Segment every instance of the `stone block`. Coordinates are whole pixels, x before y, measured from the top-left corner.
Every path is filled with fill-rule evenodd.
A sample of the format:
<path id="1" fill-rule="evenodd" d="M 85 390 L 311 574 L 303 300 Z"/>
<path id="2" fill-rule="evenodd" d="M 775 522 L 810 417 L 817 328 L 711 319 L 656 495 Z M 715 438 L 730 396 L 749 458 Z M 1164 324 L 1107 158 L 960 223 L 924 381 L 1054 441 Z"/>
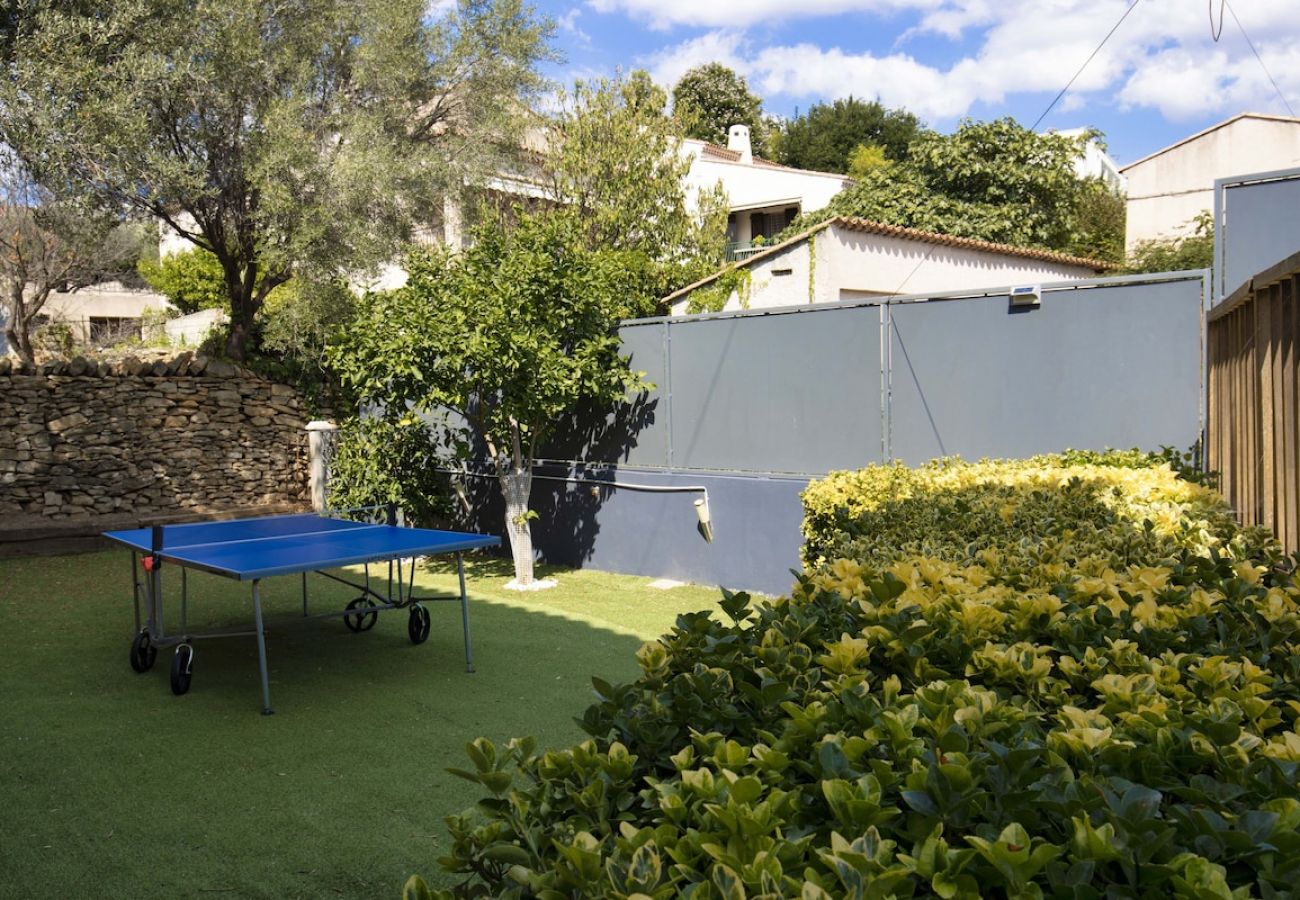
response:
<path id="1" fill-rule="evenodd" d="M 88 422 L 89 420 L 86 416 L 79 412 L 75 412 L 66 416 L 52 420 L 46 423 L 46 427 L 49 431 L 57 434 L 70 429 L 75 428 Z"/>

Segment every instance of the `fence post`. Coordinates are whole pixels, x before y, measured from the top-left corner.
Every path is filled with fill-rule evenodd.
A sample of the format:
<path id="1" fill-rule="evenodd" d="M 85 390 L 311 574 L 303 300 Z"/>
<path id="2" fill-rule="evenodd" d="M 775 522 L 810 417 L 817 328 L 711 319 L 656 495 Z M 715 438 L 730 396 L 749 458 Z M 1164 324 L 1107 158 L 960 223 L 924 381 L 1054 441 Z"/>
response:
<path id="1" fill-rule="evenodd" d="M 319 513 L 324 511 L 328 508 L 329 478 L 329 463 L 332 456 L 338 427 L 331 422 L 319 420 L 307 423 L 309 458 L 309 488 L 313 510 Z"/>

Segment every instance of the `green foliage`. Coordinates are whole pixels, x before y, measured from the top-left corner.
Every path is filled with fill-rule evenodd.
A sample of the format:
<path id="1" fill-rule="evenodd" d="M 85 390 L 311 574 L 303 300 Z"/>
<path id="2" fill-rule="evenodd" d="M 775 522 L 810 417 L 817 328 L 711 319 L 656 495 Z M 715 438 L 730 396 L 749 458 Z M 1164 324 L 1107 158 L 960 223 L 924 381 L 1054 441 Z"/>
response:
<path id="1" fill-rule="evenodd" d="M 1099 178 L 1085 179 L 1081 189 L 1075 214 L 1075 234 L 1065 250 L 1069 253 L 1087 258 L 1103 260 L 1117 264 L 1123 264 L 1125 256 L 1126 203 L 1124 197 L 1113 190 Z"/>
<path id="2" fill-rule="evenodd" d="M 818 171 L 852 173 L 851 161 L 857 148 L 864 145 L 878 147 L 887 160 L 901 160 L 908 156 L 910 143 L 924 131 L 917 117 L 901 109 L 891 111 L 875 100 L 870 102 L 851 97 L 828 104 L 814 104 L 805 115 L 795 117 L 784 126 L 780 141 L 780 161 L 789 166 Z"/>
<path id="3" fill-rule="evenodd" d="M 221 262 L 231 316 L 228 354 L 242 360 L 259 310 L 271 289 L 298 274 L 326 280 L 392 260 L 418 223 L 430 221 L 448 187 L 479 180 L 510 142 L 499 140 L 542 84 L 534 66 L 549 54 L 544 43 L 549 31 L 520 0 L 461 3 L 434 15 L 425 0 L 304 0 L 292 4 L 262 0 L 124 0 L 106 5 L 34 0 L 23 8 L 24 39 L 14 42 L 0 91 L 0 136 L 42 180 L 115 209 L 127 207 L 161 220 Z"/>
<path id="4" fill-rule="evenodd" d="M 628 270 L 626 251 L 585 249 L 581 223 L 567 210 L 521 216 L 512 230 L 491 221 L 474 230 L 472 247 L 455 255 L 440 249 L 416 251 L 408 261 L 409 282 L 400 290 L 368 295 L 359 302 L 356 319 L 337 330 L 326 357 L 346 387 L 364 401 L 381 404 L 393 417 L 410 408 L 424 412 L 446 407 L 463 415 L 488 448 L 492 459 L 503 467 L 523 468 L 532 462 L 532 450 L 556 421 L 581 401 L 614 402 L 641 383 L 620 355 L 616 324 L 629 313 L 636 272 Z"/>
<path id="5" fill-rule="evenodd" d="M 146 259 L 138 262 L 138 270 L 141 276 L 153 290 L 164 295 L 181 313 L 186 314 L 212 308 L 229 308 L 229 303 L 224 273 L 218 259 L 211 252 L 196 248 L 169 254 L 156 260 Z"/>
<path id="6" fill-rule="evenodd" d="M 695 290 L 688 294 L 686 312 L 690 314 L 722 311 L 733 295 L 737 296 L 741 309 L 748 309 L 752 280 L 752 271 L 746 267 L 732 267 L 723 272 L 709 284 Z"/>
<path id="7" fill-rule="evenodd" d="M 1091 188 L 1074 174 L 1073 163 L 1082 148 L 1081 139 L 1067 139 L 1057 135 L 1038 135 L 1008 118 L 990 122 L 964 121 L 952 135 L 921 131 L 909 146 L 907 157 L 888 167 L 869 170 L 855 184 L 838 194 L 825 209 L 803 215 L 784 232 L 788 236 L 837 215 L 860 217 L 889 224 L 1019 246 L 1031 246 L 1066 251 L 1080 239 L 1079 207 Z M 1097 231 L 1097 225 L 1088 224 L 1088 235 Z"/>
<path id="8" fill-rule="evenodd" d="M 859 144 L 850 152 L 847 172 L 851 178 L 859 179 L 876 170 L 886 168 L 890 165 L 890 161 L 885 154 L 884 148 L 875 144 Z"/>
<path id="9" fill-rule="evenodd" d="M 683 126 L 687 137 L 700 139 L 727 147 L 730 126 L 738 124 L 749 126 L 751 143 L 754 153 L 759 156 L 767 145 L 770 123 L 763 113 L 761 98 L 750 92 L 745 78 L 721 63 L 711 62 L 696 67 L 686 72 L 673 88 L 673 115 Z"/>
<path id="10" fill-rule="evenodd" d="M 355 418 L 341 424 L 330 465 L 330 506 L 335 509 L 349 509 L 393 503 L 402 509 L 412 523 L 428 527 L 446 521 L 451 511 L 445 477 L 437 474 L 436 469 L 446 467 L 446 463 L 437 456 L 429 429 L 421 420 L 409 418 L 394 422 L 373 418 Z"/>
<path id="11" fill-rule="evenodd" d="M 688 197 L 684 182 L 691 161 L 676 152 L 680 139 L 676 124 L 663 114 L 664 94 L 642 73 L 635 72 L 626 79 L 576 84 L 571 94 L 561 95 L 561 110 L 552 125 L 557 150 L 550 160 L 554 196 L 563 198 L 582 220 L 585 246 L 592 251 L 606 249 L 624 252 L 629 271 L 636 274 L 630 315 L 647 315 L 659 312 L 657 300 L 711 272 L 721 264 L 725 243 L 727 202 L 720 185 Z"/>
<path id="12" fill-rule="evenodd" d="M 325 349 L 331 329 L 347 324 L 355 313 L 357 298 L 345 284 L 338 282 L 313 282 L 303 278 L 296 278 L 272 291 L 268 296 L 263 310 L 260 349 L 319 370 L 323 369 Z"/>
<path id="13" fill-rule="evenodd" d="M 621 686 L 593 679 L 598 701 L 580 719 L 591 740 L 538 755 L 531 740 L 469 744 L 470 767 L 452 770 L 484 790 L 478 811 L 448 818 L 453 844 L 441 863 L 466 881 L 431 896 L 866 897 L 1294 897 L 1300 869 L 1300 655 L 1300 583 L 1279 561 L 1276 546 L 1238 529 L 1220 499 L 1131 453 L 1109 465 L 1071 465 L 1056 457 L 1011 464 L 940 462 L 916 474 L 883 466 L 863 484 L 898 488 L 882 495 L 848 490 L 841 522 L 865 526 L 888 515 L 909 541 L 956 549 L 968 538 L 963 502 L 983 521 L 1006 518 L 997 540 L 949 561 L 874 542 L 862 558 L 836 558 L 802 576 L 790 597 L 766 602 L 724 591 L 718 611 L 681 615 L 672 631 L 640 650 L 641 677 Z M 951 514 L 909 532 L 936 501 Z"/>
<path id="14" fill-rule="evenodd" d="M 916 469 L 895 464 L 834 473 L 808 487 L 804 493 L 804 560 L 809 566 L 839 557 L 888 564 L 904 556 L 925 556 L 952 562 L 969 562 L 981 551 L 994 547 L 1004 558 L 1043 553 L 1046 544 L 1023 547 L 1017 542 L 1028 533 L 1040 541 L 1057 541 L 1051 551 L 1068 559 L 1102 553 L 1107 540 L 1116 539 L 1112 552 L 1129 554 L 1114 564 L 1171 554 L 1195 535 L 1181 531 L 1184 520 L 1205 534 L 1198 546 L 1216 546 L 1209 535 L 1236 534 L 1232 518 L 1218 497 L 1202 485 L 1207 476 L 1186 466 L 1170 447 L 1154 454 L 1137 451 L 1073 451 L 1016 462 L 966 463 L 956 460 L 938 460 Z M 1146 518 L 1153 522 L 1153 530 L 1128 534 L 1121 525 Z M 1196 480 L 1178 478 L 1170 459 Z"/>
<path id="15" fill-rule="evenodd" d="M 506 522 L 520 585 L 531 582 L 532 551 L 526 510 L 535 453 L 555 424 L 585 401 L 608 407 L 642 385 L 644 373 L 632 372 L 620 352 L 617 323 L 631 312 L 644 276 L 643 257 L 637 251 L 587 248 L 585 224 L 578 210 L 562 209 L 533 215 L 520 213 L 513 227 L 490 221 L 474 229 L 472 247 L 457 256 L 442 249 L 416 252 L 408 262 L 409 281 L 401 290 L 363 297 L 354 321 L 338 330 L 326 357 L 345 387 L 363 401 L 378 405 L 389 418 L 448 408 L 463 417 L 471 433 L 459 437 L 466 454 L 471 436 L 484 443 L 506 500 Z"/>
<path id="16" fill-rule="evenodd" d="M 1186 236 L 1156 239 L 1138 242 L 1129 257 L 1126 269 L 1132 273 L 1154 273 L 1209 268 L 1213 265 L 1214 243 L 1214 225 L 1211 212 L 1203 211 L 1187 224 L 1194 226 L 1192 233 Z"/>

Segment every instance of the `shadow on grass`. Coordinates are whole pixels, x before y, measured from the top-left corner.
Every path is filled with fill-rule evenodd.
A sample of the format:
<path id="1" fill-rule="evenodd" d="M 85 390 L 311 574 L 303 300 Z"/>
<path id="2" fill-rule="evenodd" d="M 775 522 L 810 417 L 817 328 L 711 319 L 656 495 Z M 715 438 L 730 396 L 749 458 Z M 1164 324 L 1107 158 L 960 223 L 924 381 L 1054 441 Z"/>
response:
<path id="1" fill-rule="evenodd" d="M 7 650 L 0 658 L 0 689 L 7 700 L 0 721 L 0 782 L 6 786 L 0 824 L 7 848 L 0 856 L 0 893 L 15 897 L 80 896 L 396 897 L 411 872 L 440 879 L 436 859 L 448 850 L 442 818 L 479 800 L 475 787 L 448 774 L 445 767 L 465 765 L 464 744 L 481 735 L 497 741 L 532 733 L 542 747 L 566 745 L 582 737 L 573 721 L 592 700 L 590 676 L 619 681 L 634 677 L 637 637 L 568 615 L 471 598 L 475 674 L 465 673 L 459 603 L 431 603 L 433 630 L 427 644 L 410 644 L 404 610 L 381 614 L 374 630 L 354 635 L 338 619 L 301 621 L 300 581 L 294 576 L 264 582 L 273 716 L 263 718 L 253 637 L 197 642 L 191 693 L 174 698 L 167 683 L 172 651 L 162 651 L 152 671 L 136 675 L 126 663 L 133 619 L 123 554 L 0 560 L 0 612 L 7 623 Z M 252 619 L 247 585 L 207 576 L 190 578 L 191 626 L 244 625 Z M 315 578 L 312 609 L 341 608 L 356 591 Z M 505 564 L 487 557 L 469 564 L 470 586 Z"/>

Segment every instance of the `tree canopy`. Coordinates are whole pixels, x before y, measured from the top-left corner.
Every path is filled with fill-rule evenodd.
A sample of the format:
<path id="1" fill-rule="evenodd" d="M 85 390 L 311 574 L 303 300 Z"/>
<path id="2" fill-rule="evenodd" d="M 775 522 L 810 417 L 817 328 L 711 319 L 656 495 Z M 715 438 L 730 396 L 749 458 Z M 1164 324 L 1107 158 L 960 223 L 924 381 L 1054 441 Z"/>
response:
<path id="1" fill-rule="evenodd" d="M 1036 134 L 1009 118 L 988 122 L 964 121 L 951 136 L 922 131 L 911 143 L 905 159 L 866 171 L 859 181 L 836 196 L 827 207 L 801 217 L 788 231 L 799 230 L 839 214 L 962 237 L 1069 252 L 1092 251 L 1116 247 L 1114 234 L 1100 233 L 1118 227 L 1122 235 L 1122 218 L 1095 216 L 1085 222 L 1080 215 L 1097 183 L 1077 176 L 1073 167 L 1085 139 Z"/>
<path id="2" fill-rule="evenodd" d="M 142 237 L 138 229 L 132 229 L 102 211 L 57 197 L 30 178 L 21 165 L 9 159 L 0 165 L 6 176 L 0 188 L 0 301 L 7 343 L 26 364 L 34 363 L 34 350 L 31 339 L 33 327 L 53 292 L 80 288 L 129 272 L 140 254 Z"/>
<path id="3" fill-rule="evenodd" d="M 687 136 L 726 146 L 730 127 L 740 123 L 749 127 L 752 147 L 756 153 L 761 153 L 768 144 L 771 123 L 763 114 L 761 99 L 750 91 L 745 78 L 722 64 L 714 62 L 698 66 L 686 72 L 673 88 L 673 114 L 681 122 Z"/>
<path id="4" fill-rule="evenodd" d="M 584 400 L 610 406 L 642 382 L 619 354 L 618 322 L 634 311 L 630 301 L 637 291 L 638 265 L 628 260 L 636 251 L 589 246 L 587 228 L 574 210 L 562 209 L 519 215 L 511 226 L 491 220 L 474 229 L 472 246 L 457 255 L 443 249 L 420 250 L 408 260 L 409 282 L 399 290 L 365 296 L 352 324 L 338 329 L 327 353 L 343 384 L 362 400 L 377 404 L 390 418 L 401 419 L 412 409 L 423 412 L 447 408 L 460 414 L 485 447 L 506 498 L 506 522 L 520 585 L 532 581 L 532 555 L 527 506 L 535 451 L 558 420 Z"/>
<path id="5" fill-rule="evenodd" d="M 180 313 L 187 314 L 210 308 L 228 309 L 228 297 L 223 269 L 217 257 L 209 251 L 195 247 L 190 249 L 168 254 L 156 260 L 150 259 L 142 260 L 138 265 L 139 274 L 153 290 L 165 296 Z"/>
<path id="6" fill-rule="evenodd" d="M 664 94 L 639 72 L 628 77 L 577 84 L 571 93 L 561 94 L 560 110 L 551 123 L 552 152 L 547 163 L 550 196 L 571 208 L 582 225 L 585 244 L 590 249 L 606 248 L 629 252 L 624 261 L 639 274 L 634 290 L 638 299 L 630 314 L 653 314 L 656 300 L 708 273 L 721 263 L 725 242 L 727 204 L 720 186 L 695 191 L 685 181 L 691 161 L 679 152 L 681 136 L 674 121 L 663 114 Z"/>
<path id="7" fill-rule="evenodd" d="M 819 171 L 848 173 L 854 151 L 861 146 L 879 147 L 886 160 L 900 160 L 906 158 L 910 144 L 923 129 L 916 116 L 904 110 L 890 110 L 877 101 L 864 101 L 850 96 L 827 104 L 814 104 L 806 113 L 787 122 L 783 128 L 779 144 L 779 161 L 793 167 Z"/>
<path id="8" fill-rule="evenodd" d="M 34 0 L 18 19 L 21 38 L 4 44 L 10 59 L 0 90 L 0 135 L 54 193 L 93 198 L 108 208 L 131 208 L 155 217 L 216 258 L 222 267 L 232 320 L 227 351 L 242 360 L 255 315 L 271 290 L 301 270 L 330 278 L 392 258 L 418 223 L 431 220 L 435 201 L 494 167 L 498 155 L 516 150 L 508 124 L 541 84 L 535 65 L 547 55 L 548 28 L 519 0 L 467 1 L 434 19 L 425 0 L 197 0 L 119 0 L 109 6 Z"/>

